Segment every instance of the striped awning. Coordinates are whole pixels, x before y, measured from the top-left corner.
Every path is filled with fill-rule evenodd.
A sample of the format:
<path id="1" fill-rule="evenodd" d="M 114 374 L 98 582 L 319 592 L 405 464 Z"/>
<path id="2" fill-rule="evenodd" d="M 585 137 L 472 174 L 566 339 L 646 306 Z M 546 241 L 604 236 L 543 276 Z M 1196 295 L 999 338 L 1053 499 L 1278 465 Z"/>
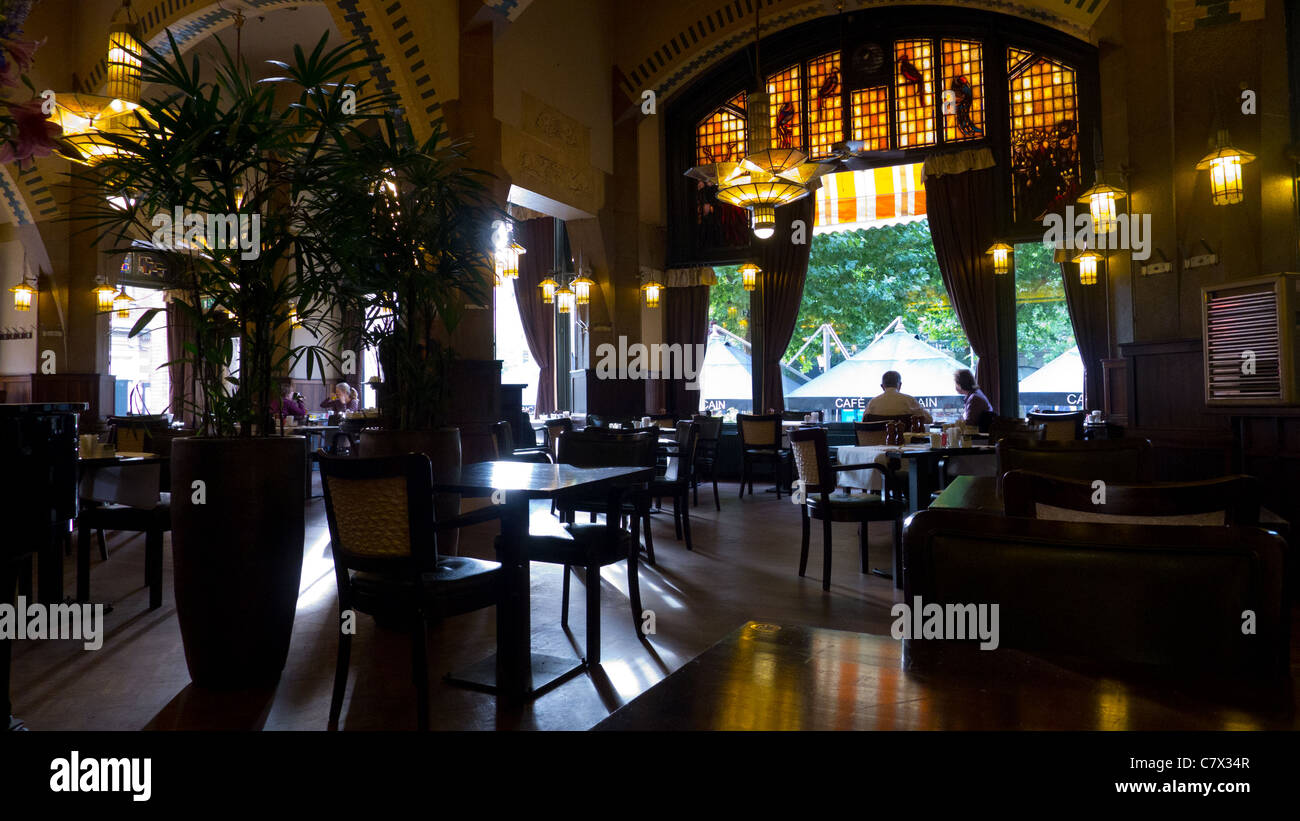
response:
<path id="1" fill-rule="evenodd" d="M 920 219 L 926 215 L 926 199 L 921 162 L 857 171 L 846 171 L 822 177 L 822 185 L 816 192 L 815 228 L 824 231 L 876 227 Z"/>

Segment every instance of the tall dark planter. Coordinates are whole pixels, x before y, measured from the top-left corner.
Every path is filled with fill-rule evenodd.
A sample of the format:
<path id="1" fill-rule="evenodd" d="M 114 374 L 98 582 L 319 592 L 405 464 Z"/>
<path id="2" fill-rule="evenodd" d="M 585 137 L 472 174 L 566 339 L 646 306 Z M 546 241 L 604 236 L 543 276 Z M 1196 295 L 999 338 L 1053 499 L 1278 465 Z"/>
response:
<path id="1" fill-rule="evenodd" d="M 393 431 L 371 428 L 363 430 L 360 437 L 360 453 L 362 457 L 384 457 L 402 455 L 409 453 L 423 453 L 430 458 L 434 479 L 452 477 L 462 464 L 460 429 L 453 427 L 427 431 Z M 435 515 L 440 522 L 458 516 L 460 509 L 460 494 L 439 493 L 434 496 Z M 458 555 L 458 530 L 454 528 L 444 529 L 438 529 L 438 552 L 443 555 Z"/>
<path id="2" fill-rule="evenodd" d="M 173 442 L 171 461 L 172 523 L 176 604 L 188 669 L 195 685 L 217 689 L 234 689 L 272 685 L 279 679 L 288 653 L 300 583 L 304 538 L 305 440 L 299 436 L 248 439 L 181 438 Z M 204 502 L 199 504 L 194 482 L 203 482 Z"/>

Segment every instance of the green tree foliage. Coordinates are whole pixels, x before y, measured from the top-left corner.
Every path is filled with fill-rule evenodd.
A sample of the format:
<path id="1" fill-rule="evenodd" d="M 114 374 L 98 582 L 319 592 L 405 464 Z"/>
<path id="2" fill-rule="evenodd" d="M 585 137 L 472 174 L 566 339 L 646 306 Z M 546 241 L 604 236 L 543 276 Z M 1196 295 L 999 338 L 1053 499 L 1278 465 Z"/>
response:
<path id="1" fill-rule="evenodd" d="M 972 361 L 969 345 L 949 301 L 936 260 L 927 220 L 889 226 L 816 235 L 812 240 L 808 275 L 796 329 L 784 358 L 792 357 L 808 336 L 824 323 L 830 323 L 851 353 L 866 347 L 895 317 L 902 316 L 905 328 L 964 362 Z M 1021 362 L 1041 364 L 1075 344 L 1063 298 L 1059 267 L 1052 260 L 1052 249 L 1036 243 L 1017 247 L 1017 300 L 1031 300 L 1018 305 Z M 710 320 L 748 339 L 749 294 L 743 290 L 737 267 L 717 268 L 718 283 L 711 291 Z M 815 340 L 792 365 L 807 373 L 814 371 L 822 346 Z M 840 361 L 839 353 L 832 353 L 832 366 Z"/>

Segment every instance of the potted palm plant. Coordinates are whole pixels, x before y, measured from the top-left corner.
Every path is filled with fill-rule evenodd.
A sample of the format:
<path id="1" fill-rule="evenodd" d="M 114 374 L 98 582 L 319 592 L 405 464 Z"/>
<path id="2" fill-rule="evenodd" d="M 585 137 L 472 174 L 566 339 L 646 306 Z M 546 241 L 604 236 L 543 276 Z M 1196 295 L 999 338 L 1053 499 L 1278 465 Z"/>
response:
<path id="1" fill-rule="evenodd" d="M 376 350 L 381 374 L 376 386 L 379 426 L 361 431 L 360 455 L 374 456 L 421 452 L 429 456 L 437 475 L 453 471 L 461 465 L 460 431 L 446 422 L 455 353 L 449 342 L 467 305 L 485 302 L 491 270 L 492 224 L 505 216 L 486 201 L 487 173 L 467 166 L 465 142 L 450 140 L 439 125 L 425 142 L 417 142 L 397 112 L 388 114 L 381 129 L 371 130 L 351 148 L 358 159 L 332 207 L 318 216 L 330 224 L 321 231 L 339 239 L 332 253 L 345 258 L 345 296 L 356 313 L 365 317 L 360 341 Z M 439 518 L 450 518 L 458 512 L 459 498 L 451 494 L 435 499 Z M 439 551 L 455 553 L 455 532 L 442 534 Z"/>
<path id="2" fill-rule="evenodd" d="M 130 133 L 103 136 L 113 149 L 100 163 L 79 173 L 96 194 L 83 211 L 118 252 L 146 247 L 166 261 L 172 294 L 168 321 L 190 327 L 182 358 L 196 373 L 195 397 L 187 411 L 197 420 L 195 436 L 174 441 L 171 459 L 172 523 L 176 604 L 190 675 L 197 685 L 225 688 L 264 685 L 278 679 L 287 655 L 300 579 L 304 533 L 304 487 L 309 463 L 304 437 L 275 435 L 279 380 L 305 359 L 308 379 L 330 359 L 339 267 L 314 212 L 330 207 L 335 179 L 346 179 L 353 154 L 347 147 L 362 124 L 392 104 L 389 98 L 364 92 L 368 66 L 358 43 L 329 48 L 324 35 L 311 51 L 295 46 L 291 60 L 277 64 L 282 76 L 258 80 L 244 61 L 224 48 L 213 76 L 205 74 L 197 59 L 188 65 L 173 39 L 166 55 L 147 47 L 141 57 L 146 94 Z M 133 334 L 145 328 L 157 310 L 149 310 L 136 323 Z"/>

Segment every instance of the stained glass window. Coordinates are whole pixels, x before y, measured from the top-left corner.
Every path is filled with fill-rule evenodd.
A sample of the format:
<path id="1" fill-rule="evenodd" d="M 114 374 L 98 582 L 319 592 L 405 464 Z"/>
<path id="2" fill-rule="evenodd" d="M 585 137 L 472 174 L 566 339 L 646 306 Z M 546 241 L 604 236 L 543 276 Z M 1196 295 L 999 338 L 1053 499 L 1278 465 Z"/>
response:
<path id="1" fill-rule="evenodd" d="M 897 147 L 902 148 L 933 145 L 936 141 L 934 110 L 937 104 L 931 41 L 926 40 L 900 40 L 895 42 L 895 86 Z"/>
<path id="2" fill-rule="evenodd" d="M 1008 77 L 1011 113 L 1011 147 L 1014 213 L 1017 221 L 1033 219 L 1043 212 L 1077 196 L 1079 189 L 1079 174 L 1076 71 L 1049 58 L 1032 56 L 1019 60 L 1017 69 Z"/>
<path id="3" fill-rule="evenodd" d="M 840 67 L 840 53 L 836 51 L 808 63 L 808 78 L 809 102 L 808 108 L 809 154 L 813 159 L 829 156 L 833 145 L 843 139 L 842 78 Z"/>
<path id="4" fill-rule="evenodd" d="M 700 165 L 731 160 L 736 161 L 746 154 L 746 126 L 744 113 L 745 95 L 742 93 L 715 112 L 697 127 L 696 136 L 697 153 L 696 163 Z"/>
<path id="5" fill-rule="evenodd" d="M 976 139 L 984 136 L 984 94 L 982 64 L 982 45 L 977 42 L 958 40 L 940 40 L 942 66 L 943 92 L 949 94 L 950 104 L 944 107 L 944 139 L 949 142 Z"/>
<path id="6" fill-rule="evenodd" d="M 865 150 L 874 151 L 889 149 L 889 120 L 888 87 L 880 86 L 852 92 L 852 108 L 851 135 L 853 140 L 865 141 Z"/>
<path id="7" fill-rule="evenodd" d="M 1008 49 L 1008 54 L 1007 69 L 1009 74 L 1014 73 L 1017 67 L 1025 60 L 1033 56 L 1031 52 L 1012 47 Z"/>
<path id="8" fill-rule="evenodd" d="M 800 81 L 800 67 L 797 65 L 779 73 L 769 76 L 767 81 L 770 98 L 770 110 L 772 147 L 803 149 L 803 132 L 801 119 L 802 99 L 802 91 Z"/>

